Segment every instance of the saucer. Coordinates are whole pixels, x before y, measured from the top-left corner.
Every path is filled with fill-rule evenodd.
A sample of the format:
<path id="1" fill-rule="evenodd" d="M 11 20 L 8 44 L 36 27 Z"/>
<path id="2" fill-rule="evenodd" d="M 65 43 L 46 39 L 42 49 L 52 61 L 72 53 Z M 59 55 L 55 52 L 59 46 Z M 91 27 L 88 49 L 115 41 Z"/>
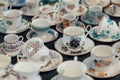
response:
<path id="1" fill-rule="evenodd" d="M 97 41 L 104 42 L 113 42 L 119 40 L 120 40 L 120 33 L 116 36 L 111 37 L 107 38 L 102 36 L 103 35 L 97 35 L 96 30 L 97 26 L 95 27 L 93 27 L 90 31 L 89 36 L 93 39 Z"/>
<path id="2" fill-rule="evenodd" d="M 87 24 L 94 25 L 98 25 L 102 18 L 104 16 L 109 17 L 107 15 L 103 13 L 98 17 L 97 21 L 93 20 L 97 18 L 90 17 L 88 14 L 88 13 L 85 14 L 81 16 L 81 21 Z"/>
<path id="3" fill-rule="evenodd" d="M 0 76 L 0 80 L 18 80 L 15 75 L 10 74 L 8 77 L 2 78 Z"/>
<path id="4" fill-rule="evenodd" d="M 54 50 L 50 50 L 50 60 L 46 66 L 42 67 L 41 68 L 40 72 L 45 72 L 50 71 L 56 69 L 58 65 L 62 63 L 63 59 L 62 55 L 58 52 Z"/>
<path id="5" fill-rule="evenodd" d="M 25 6 L 23 7 L 19 10 L 23 11 L 23 15 L 28 16 L 34 16 L 39 15 L 40 11 L 39 13 L 39 7 L 38 7 L 32 10 L 28 8 L 30 7 Z"/>
<path id="6" fill-rule="evenodd" d="M 13 52 L 7 52 L 7 51 L 3 49 L 4 42 L 0 44 L 0 52 L 1 54 L 0 55 L 4 55 L 13 56 L 11 57 L 16 56 L 20 53 L 21 53 L 21 49 L 17 51 Z M 24 43 L 25 42 L 22 42 L 22 46 Z"/>
<path id="7" fill-rule="evenodd" d="M 11 34 L 11 33 L 20 33 L 23 32 L 29 28 L 29 22 L 24 19 L 21 20 L 21 24 L 20 27 L 16 28 L 14 31 L 13 29 L 10 29 L 11 26 L 11 24 L 8 24 L 8 26 L 4 26 L 4 23 L 3 22 L 1 24 L 3 24 L 3 26 L 0 25 L 0 32 L 5 34 Z M 6 23 L 7 23 L 7 22 Z M 4 27 L 3 27 L 4 26 Z"/>
<path id="8" fill-rule="evenodd" d="M 110 0 L 100 0 L 100 3 L 99 4 L 103 7 L 105 7 L 109 5 L 110 4 Z M 94 2 L 90 5 L 88 5 L 85 1 L 86 0 L 81 0 L 81 4 L 86 6 L 87 7 L 91 6 L 91 5 L 95 5 Z M 97 5 L 98 5 L 98 4 L 97 3 Z"/>
<path id="9" fill-rule="evenodd" d="M 25 3 L 17 3 L 13 4 L 13 7 L 21 7 L 25 5 Z"/>
<path id="10" fill-rule="evenodd" d="M 88 69 L 87 74 L 89 74 L 91 76 L 98 78 L 110 78 L 118 75 L 119 73 L 120 75 L 120 67 L 117 67 L 120 65 L 120 61 L 114 64 L 115 65 L 108 66 L 110 67 L 106 69 L 108 70 L 106 70 L 101 73 L 100 72 L 95 70 L 95 68 L 93 64 L 94 61 L 92 57 L 90 57 L 86 58 L 83 62 L 84 63 L 87 65 Z"/>
<path id="11" fill-rule="evenodd" d="M 87 75 L 83 75 L 82 78 L 76 80 L 95 80 L 93 78 Z M 66 80 L 64 79 L 59 75 L 54 76 L 51 80 Z"/>
<path id="12" fill-rule="evenodd" d="M 75 52 L 70 52 L 67 48 L 63 46 L 62 39 L 64 38 L 61 38 L 59 39 L 55 42 L 55 46 L 54 44 L 56 50 L 65 55 L 71 56 L 75 56 L 82 55 L 89 53 L 91 50 L 95 45 L 93 41 L 91 39 L 87 38 L 86 37 L 85 44 L 82 48 L 81 51 Z"/>
<path id="13" fill-rule="evenodd" d="M 41 38 L 45 43 L 50 42 L 54 40 L 58 37 L 58 32 L 52 29 L 50 29 L 46 34 L 45 32 L 45 36 L 41 37 Z M 28 40 L 29 39 L 35 37 L 39 37 L 39 36 L 36 32 L 30 31 L 29 31 L 26 36 Z"/>
<path id="14" fill-rule="evenodd" d="M 118 54 L 119 57 L 120 55 L 120 41 L 115 43 L 111 46 L 114 48 Z"/>
<path id="15" fill-rule="evenodd" d="M 116 17 L 120 17 L 120 13 L 117 13 L 113 10 L 111 9 L 113 8 L 111 4 L 110 6 L 106 7 L 104 10 L 105 13 L 111 16 Z"/>

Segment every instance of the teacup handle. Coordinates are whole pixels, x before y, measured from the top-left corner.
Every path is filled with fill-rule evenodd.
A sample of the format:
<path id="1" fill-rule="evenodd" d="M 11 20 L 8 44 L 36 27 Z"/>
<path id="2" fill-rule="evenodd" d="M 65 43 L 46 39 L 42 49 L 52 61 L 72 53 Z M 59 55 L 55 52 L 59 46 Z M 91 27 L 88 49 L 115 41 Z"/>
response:
<path id="1" fill-rule="evenodd" d="M 21 45 L 23 41 L 24 37 L 23 39 L 23 36 L 19 36 L 20 44 L 18 45 Z"/>
<path id="2" fill-rule="evenodd" d="M 84 38 L 85 38 L 89 35 L 90 31 L 91 28 L 92 30 L 92 26 L 91 25 L 87 25 L 85 31 L 86 32 L 87 32 Z M 88 29 L 89 29 L 89 30 L 88 31 Z"/>
<path id="3" fill-rule="evenodd" d="M 40 17 L 38 16 L 40 15 L 37 15 L 33 17 L 32 20 L 32 21 Z"/>

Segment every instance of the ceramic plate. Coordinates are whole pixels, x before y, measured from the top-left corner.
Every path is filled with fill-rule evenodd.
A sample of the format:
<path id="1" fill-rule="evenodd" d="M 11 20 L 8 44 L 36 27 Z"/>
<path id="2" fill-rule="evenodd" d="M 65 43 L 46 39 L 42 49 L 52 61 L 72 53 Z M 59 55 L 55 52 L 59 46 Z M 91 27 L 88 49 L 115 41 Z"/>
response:
<path id="1" fill-rule="evenodd" d="M 46 35 L 40 38 L 45 42 L 45 43 L 50 42 L 54 40 L 58 37 L 58 35 L 57 31 L 56 31 L 52 29 L 51 29 L 47 32 L 49 33 L 44 34 Z M 37 35 L 36 32 L 30 31 L 29 31 L 26 36 L 28 40 L 29 39 L 35 37 L 39 37 L 38 33 Z"/>
<path id="2" fill-rule="evenodd" d="M 26 6 L 23 7 L 19 10 L 23 11 L 23 15 L 28 16 L 35 16 L 39 15 L 39 7 L 35 9 L 31 10 L 32 9 L 28 9 L 30 8 Z"/>
<path id="3" fill-rule="evenodd" d="M 70 52 L 64 45 L 63 47 L 62 40 L 64 38 L 61 38 L 59 39 L 55 42 L 55 46 L 54 44 L 56 50 L 65 55 L 74 56 L 82 55 L 86 54 L 91 51 L 91 49 L 95 46 L 93 41 L 91 39 L 87 38 L 86 37 L 85 44 L 82 49 L 81 51 L 75 52 Z"/>
<path id="4" fill-rule="evenodd" d="M 115 43 L 114 43 L 112 47 L 115 49 L 118 54 L 119 58 L 120 56 L 120 41 Z"/>
<path id="5" fill-rule="evenodd" d="M 119 14 L 117 13 L 113 10 L 111 9 L 113 8 L 111 4 L 110 6 L 106 7 L 104 10 L 105 13 L 111 16 L 116 17 L 120 17 L 120 12 Z"/>
<path id="6" fill-rule="evenodd" d="M 101 20 L 103 16 L 107 16 L 108 17 L 107 15 L 103 13 L 99 16 L 97 22 L 95 19 L 97 18 L 93 18 L 89 16 L 88 17 L 88 13 L 81 16 L 81 21 L 87 24 L 96 25 L 98 25 Z"/>
<path id="7" fill-rule="evenodd" d="M 17 56 L 20 52 L 21 54 L 21 51 L 9 52 L 7 52 L 7 51 L 3 49 L 4 42 L 0 44 L 0 53 L 5 55 L 12 56 Z M 23 41 L 22 46 L 24 43 Z"/>
<path id="8" fill-rule="evenodd" d="M 85 75 L 81 78 L 76 80 L 94 80 L 94 79 L 87 75 Z M 51 80 L 64 80 L 63 77 L 62 79 L 60 75 L 58 75 L 54 76 Z"/>
<path id="9" fill-rule="evenodd" d="M 82 62 L 85 63 L 87 65 L 88 69 L 87 74 L 88 74 L 94 77 L 99 78 L 108 78 L 113 77 L 119 74 L 120 74 L 120 67 L 117 67 L 120 65 L 120 61 L 114 64 L 115 65 L 108 66 L 110 67 L 106 69 L 108 70 L 106 70 L 101 73 L 98 71 L 97 72 L 93 64 L 94 61 L 93 58 L 89 57 L 87 58 Z"/>
<path id="10" fill-rule="evenodd" d="M 97 41 L 104 42 L 113 42 L 119 40 L 120 40 L 120 35 L 114 36 L 116 37 L 111 37 L 107 38 L 100 36 L 102 35 L 97 35 L 96 30 L 97 26 L 95 27 L 93 27 L 90 31 L 89 36 L 93 39 Z"/>
<path id="11" fill-rule="evenodd" d="M 110 0 L 100 0 L 100 3 L 99 4 L 103 7 L 105 7 L 109 5 L 110 4 Z M 88 7 L 95 4 L 95 2 L 91 3 L 93 4 L 88 5 L 86 2 L 86 0 L 81 0 L 81 4 L 86 5 L 84 6 Z"/>
<path id="12" fill-rule="evenodd" d="M 16 78 L 17 77 L 11 74 L 7 77 L 5 78 L 1 78 L 0 76 L 0 80 L 19 80 Z"/>
<path id="13" fill-rule="evenodd" d="M 10 26 L 6 26 L 4 27 L 0 25 L 0 32 L 6 34 L 16 33 L 20 33 L 28 29 L 29 27 L 29 22 L 23 19 L 22 18 L 20 27 L 15 29 L 16 30 L 10 29 L 11 25 L 7 24 Z M 8 30 L 8 28 L 9 28 L 9 29 Z"/>
<path id="14" fill-rule="evenodd" d="M 62 63 L 63 59 L 61 55 L 61 54 L 56 51 L 52 50 L 50 50 L 50 60 L 46 66 L 42 67 L 40 71 L 43 72 L 51 71 L 52 70 L 56 69 L 58 65 Z"/>

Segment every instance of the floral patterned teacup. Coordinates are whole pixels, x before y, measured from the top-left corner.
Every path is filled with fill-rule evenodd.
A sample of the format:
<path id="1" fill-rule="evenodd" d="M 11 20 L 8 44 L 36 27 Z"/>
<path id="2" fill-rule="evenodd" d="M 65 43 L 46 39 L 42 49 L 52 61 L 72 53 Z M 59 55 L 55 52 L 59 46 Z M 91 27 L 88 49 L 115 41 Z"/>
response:
<path id="1" fill-rule="evenodd" d="M 67 47 L 68 49 L 69 50 L 73 52 L 76 52 L 81 51 L 82 48 L 85 43 L 85 40 L 87 36 L 89 33 L 88 28 L 91 28 L 91 26 L 87 26 L 86 29 L 86 30 L 80 27 L 72 26 L 68 27 L 63 30 L 63 45 Z M 84 33 L 87 32 L 87 34 Z"/>

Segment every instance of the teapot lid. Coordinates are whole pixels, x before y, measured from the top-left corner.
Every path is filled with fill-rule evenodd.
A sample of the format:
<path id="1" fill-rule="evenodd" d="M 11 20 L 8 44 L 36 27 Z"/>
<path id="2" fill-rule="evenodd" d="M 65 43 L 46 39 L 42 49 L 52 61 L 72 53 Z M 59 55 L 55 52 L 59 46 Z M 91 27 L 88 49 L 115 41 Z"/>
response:
<path id="1" fill-rule="evenodd" d="M 35 62 L 30 61 L 24 62 L 21 61 L 21 62 L 16 63 L 13 68 L 13 70 L 17 71 L 15 72 L 26 73 L 33 73 L 39 71 L 37 66 Z"/>

